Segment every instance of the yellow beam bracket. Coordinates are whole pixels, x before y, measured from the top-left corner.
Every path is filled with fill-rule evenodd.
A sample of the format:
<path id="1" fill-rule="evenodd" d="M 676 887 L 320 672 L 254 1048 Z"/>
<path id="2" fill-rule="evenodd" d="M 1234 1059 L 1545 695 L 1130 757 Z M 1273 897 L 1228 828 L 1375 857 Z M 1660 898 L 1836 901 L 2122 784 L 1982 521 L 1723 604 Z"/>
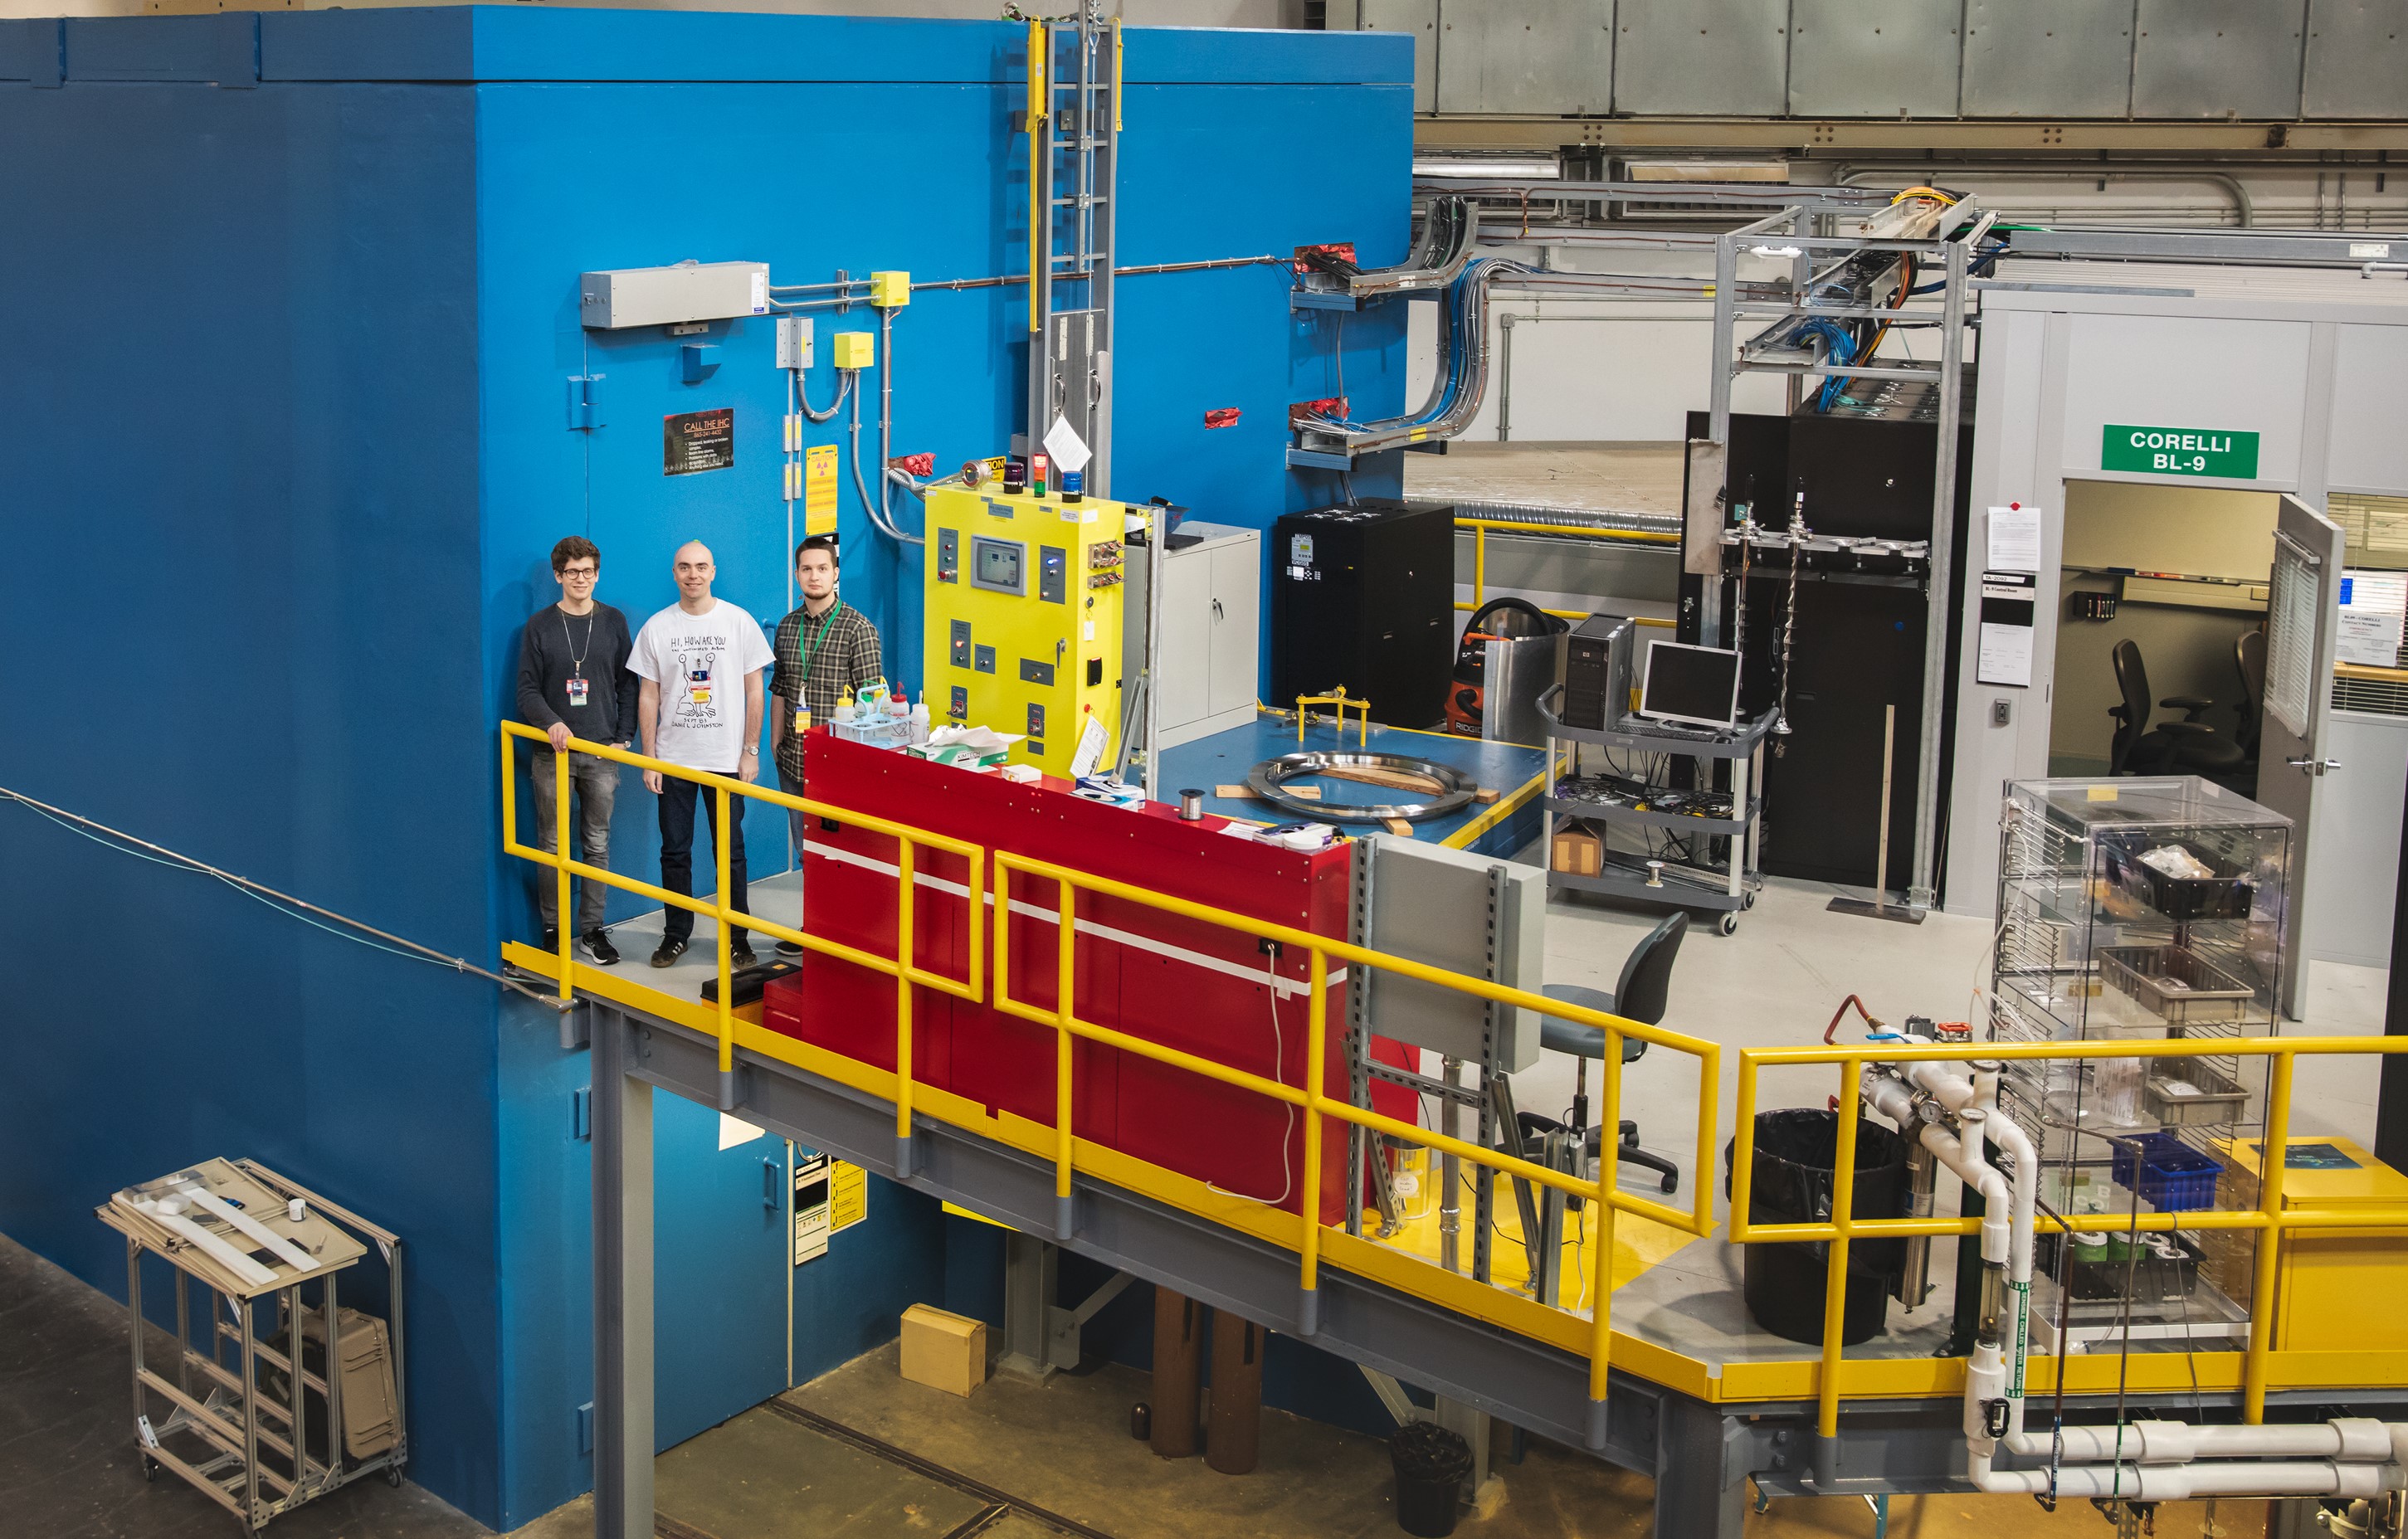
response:
<path id="1" fill-rule="evenodd" d="M 1371 705 L 1368 700 L 1350 698 L 1342 684 L 1330 694 L 1296 697 L 1297 743 L 1304 744 L 1309 707 L 1326 705 L 1334 707 L 1340 738 L 1342 743 L 1346 714 L 1350 709 L 1360 713 L 1361 745 L 1368 750 L 1369 712 Z"/>

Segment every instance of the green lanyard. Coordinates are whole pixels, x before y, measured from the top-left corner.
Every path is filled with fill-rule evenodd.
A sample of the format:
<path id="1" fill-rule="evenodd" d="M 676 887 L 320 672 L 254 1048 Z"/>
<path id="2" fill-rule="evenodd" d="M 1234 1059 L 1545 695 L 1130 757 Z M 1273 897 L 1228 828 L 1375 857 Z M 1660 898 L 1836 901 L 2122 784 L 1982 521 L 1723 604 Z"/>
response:
<path id="1" fill-rule="evenodd" d="M 801 691 L 807 691 L 812 661 L 818 648 L 832 628 L 841 605 L 832 606 L 815 635 L 810 638 L 804 648 L 800 667 L 801 678 L 797 687 L 796 705 L 808 709 L 808 696 Z"/>

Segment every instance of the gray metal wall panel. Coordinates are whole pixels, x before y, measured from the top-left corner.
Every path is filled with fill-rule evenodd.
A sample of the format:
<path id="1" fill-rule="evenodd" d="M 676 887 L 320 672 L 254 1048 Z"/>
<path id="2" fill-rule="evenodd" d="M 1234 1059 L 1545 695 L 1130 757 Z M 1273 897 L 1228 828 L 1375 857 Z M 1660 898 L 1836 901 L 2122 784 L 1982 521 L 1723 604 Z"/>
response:
<path id="1" fill-rule="evenodd" d="M 1617 22 L 1614 111 L 1637 115 L 1783 115 L 1786 107 L 1787 0 L 1620 0 Z"/>
<path id="2" fill-rule="evenodd" d="M 1793 115 L 1817 117 L 1949 117 L 1957 111 L 1961 0 L 1792 0 L 1788 107 Z"/>
<path id="3" fill-rule="evenodd" d="M 1967 0 L 1961 111 L 1966 117 L 2119 118 L 2129 112 L 2133 0 Z"/>
<path id="4" fill-rule="evenodd" d="M 1614 0 L 1455 0 L 1444 7 L 1438 36 L 1438 107 L 1441 112 L 1603 114 L 1610 110 L 1612 81 Z"/>
<path id="5" fill-rule="evenodd" d="M 1414 41 L 1414 109 L 1418 114 L 1437 111 L 1439 77 L 1437 48 L 1440 0 L 1359 0 L 1358 30 L 1410 34 Z"/>
<path id="6" fill-rule="evenodd" d="M 2311 118 L 2396 119 L 2408 117 L 2408 0 L 2310 0 L 2302 114 Z"/>
<path id="7" fill-rule="evenodd" d="M 2305 0 L 2138 0 L 2133 76 L 2132 116 L 2147 119 L 2211 118 L 2288 119 L 2298 115 Z"/>

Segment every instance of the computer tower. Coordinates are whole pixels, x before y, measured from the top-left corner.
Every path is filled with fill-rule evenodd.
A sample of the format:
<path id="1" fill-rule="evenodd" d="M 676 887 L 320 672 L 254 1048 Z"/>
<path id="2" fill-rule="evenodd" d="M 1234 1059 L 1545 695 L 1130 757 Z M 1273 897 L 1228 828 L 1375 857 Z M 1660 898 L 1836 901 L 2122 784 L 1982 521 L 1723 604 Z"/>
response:
<path id="1" fill-rule="evenodd" d="M 1558 703 L 1558 719 L 1565 725 L 1587 731 L 1617 731 L 1627 708 L 1637 623 L 1627 617 L 1598 613 L 1574 629 L 1566 639 L 1564 688 Z"/>
<path id="2" fill-rule="evenodd" d="M 1297 697 L 1327 693 L 1341 685 L 1350 697 L 1369 700 L 1372 718 L 1384 724 L 1425 729 L 1440 726 L 1454 660 L 1454 508 L 1449 505 L 1368 499 L 1358 504 L 1284 515 L 1276 524 L 1271 552 L 1274 660 L 1272 706 L 1291 709 Z"/>

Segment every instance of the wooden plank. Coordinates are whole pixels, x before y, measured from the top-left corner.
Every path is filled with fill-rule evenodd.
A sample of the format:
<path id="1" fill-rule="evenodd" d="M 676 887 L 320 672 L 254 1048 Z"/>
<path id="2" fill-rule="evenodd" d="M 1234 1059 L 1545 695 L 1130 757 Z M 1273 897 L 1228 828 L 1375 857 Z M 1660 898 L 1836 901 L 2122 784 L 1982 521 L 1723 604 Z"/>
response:
<path id="1" fill-rule="evenodd" d="M 1410 837 L 1412 832 L 1412 825 L 1404 819 L 1383 819 L 1383 826 L 1392 834 Z"/>
<path id="2" fill-rule="evenodd" d="M 1214 790 L 1215 797 L 1226 800 L 1259 800 L 1252 786 L 1241 784 L 1218 784 Z M 1301 800 L 1315 801 L 1322 799 L 1321 788 L 1307 786 L 1289 786 L 1284 789 L 1286 794 Z"/>
<path id="3" fill-rule="evenodd" d="M 1317 772 L 1324 777 L 1379 786 L 1387 789 L 1409 791 L 1431 796 L 1441 794 L 1444 789 L 1439 781 L 1429 777 L 1412 773 L 1361 766 L 1334 766 Z"/>

